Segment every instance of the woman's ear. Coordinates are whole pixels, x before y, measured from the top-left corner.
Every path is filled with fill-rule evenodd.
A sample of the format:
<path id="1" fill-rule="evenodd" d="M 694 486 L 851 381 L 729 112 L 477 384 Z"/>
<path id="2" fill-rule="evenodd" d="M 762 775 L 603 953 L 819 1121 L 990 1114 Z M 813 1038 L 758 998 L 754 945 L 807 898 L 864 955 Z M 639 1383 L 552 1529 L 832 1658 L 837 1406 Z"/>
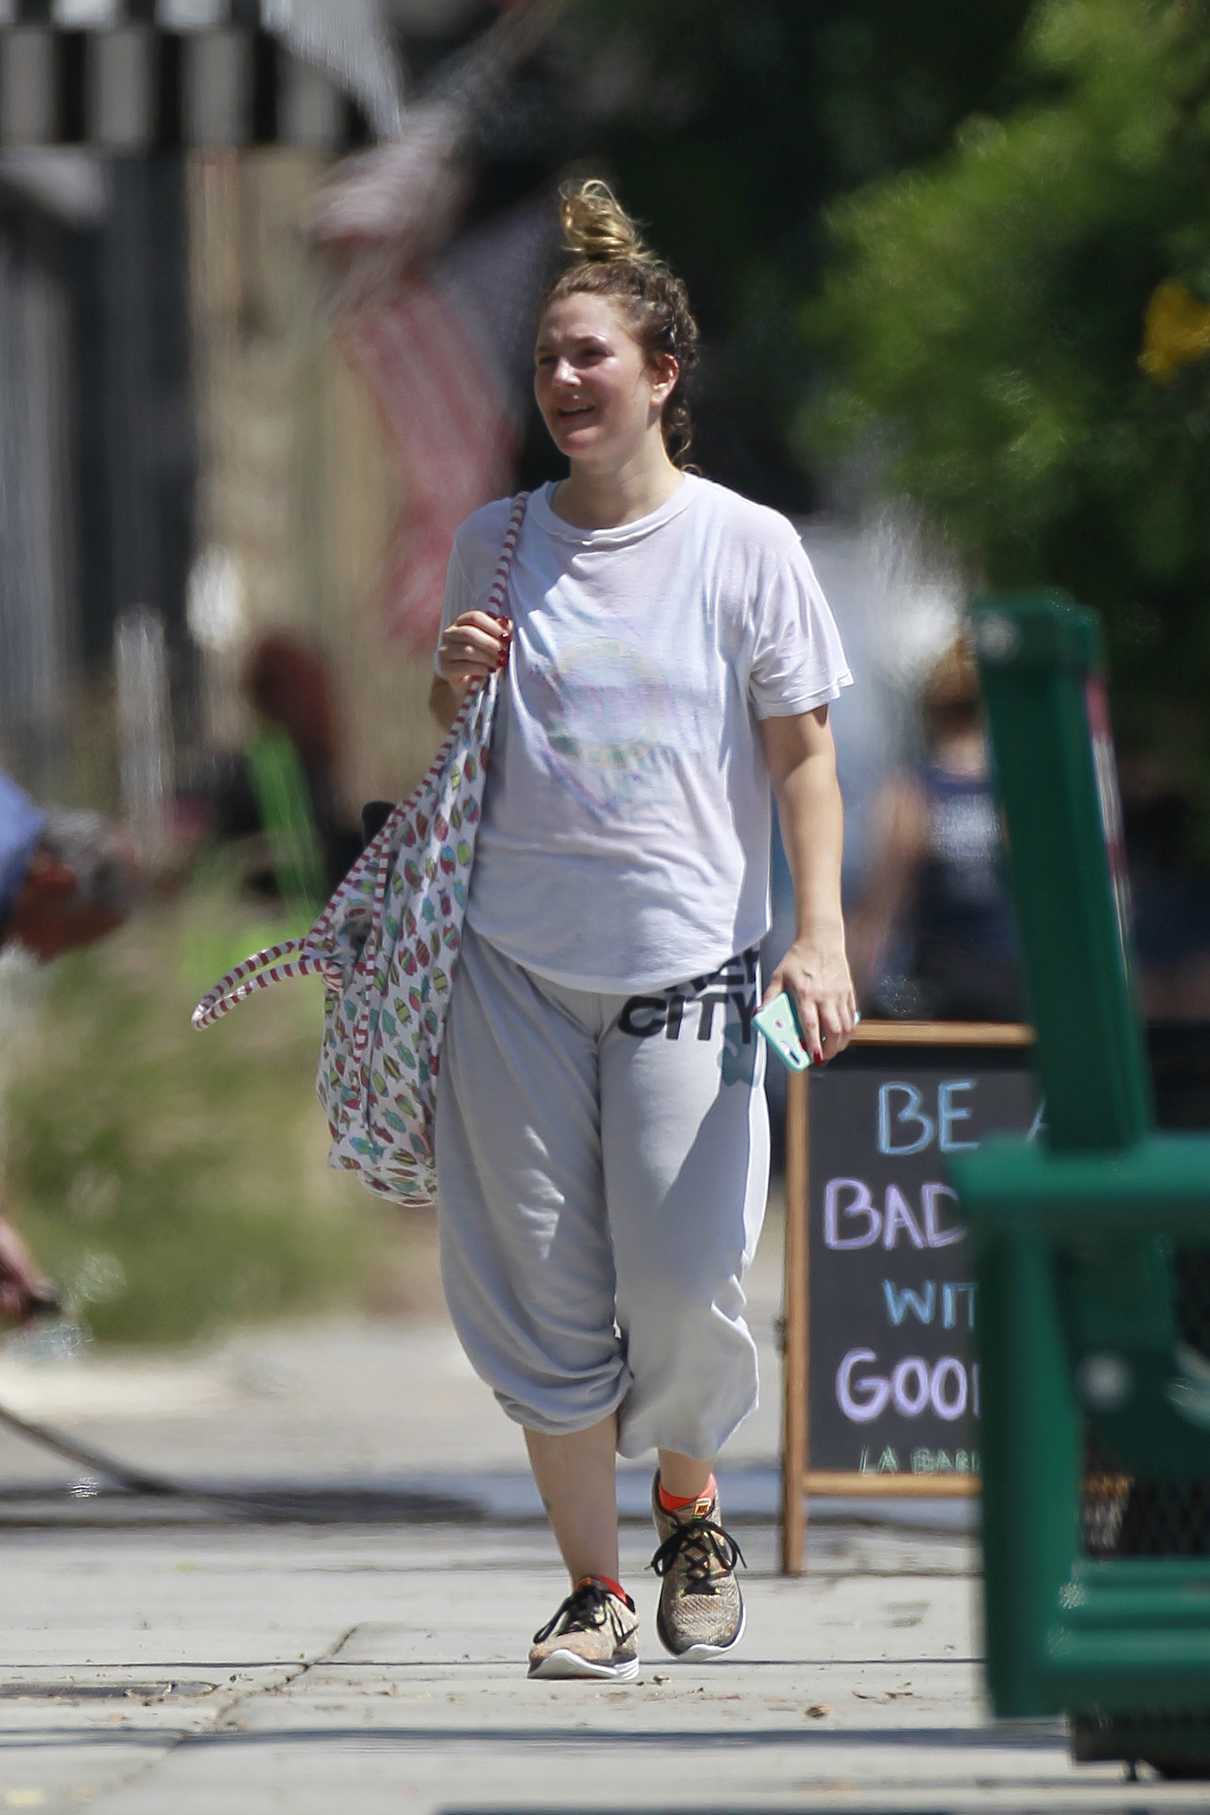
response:
<path id="1" fill-rule="evenodd" d="M 664 404 L 674 388 L 680 375 L 680 363 L 672 353 L 662 353 L 657 355 L 649 362 L 648 371 L 654 401 L 658 404 Z"/>

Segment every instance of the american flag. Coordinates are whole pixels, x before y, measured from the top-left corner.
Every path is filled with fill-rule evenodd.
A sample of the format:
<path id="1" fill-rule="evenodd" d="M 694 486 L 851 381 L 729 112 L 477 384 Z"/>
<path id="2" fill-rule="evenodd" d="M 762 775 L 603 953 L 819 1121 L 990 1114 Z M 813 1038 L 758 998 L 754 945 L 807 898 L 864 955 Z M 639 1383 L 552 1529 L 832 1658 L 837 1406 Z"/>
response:
<path id="1" fill-rule="evenodd" d="M 344 326 L 346 342 L 376 398 L 397 456 L 404 501 L 385 566 L 383 604 L 387 631 L 414 649 L 430 647 L 436 634 L 447 560 L 455 528 L 473 509 L 508 490 L 515 462 L 522 404 L 518 340 L 530 333 L 554 211 L 546 198 L 512 212 L 483 232 L 463 239 L 423 275 L 405 275 L 350 312 Z M 509 302 L 512 319 L 493 304 Z"/>
<path id="2" fill-rule="evenodd" d="M 552 196 L 542 193 L 471 230 L 458 231 L 469 187 L 466 141 L 475 110 L 499 104 L 512 72 L 554 22 L 561 0 L 516 0 L 423 101 L 407 111 L 400 139 L 348 163 L 319 196 L 312 224 L 316 240 L 337 255 L 335 307 L 344 341 L 376 399 L 397 456 L 403 503 L 384 565 L 383 608 L 386 630 L 416 652 L 431 648 L 438 626 L 446 565 L 454 531 L 468 513 L 510 487 L 528 389 L 527 354 L 557 222 Z"/>

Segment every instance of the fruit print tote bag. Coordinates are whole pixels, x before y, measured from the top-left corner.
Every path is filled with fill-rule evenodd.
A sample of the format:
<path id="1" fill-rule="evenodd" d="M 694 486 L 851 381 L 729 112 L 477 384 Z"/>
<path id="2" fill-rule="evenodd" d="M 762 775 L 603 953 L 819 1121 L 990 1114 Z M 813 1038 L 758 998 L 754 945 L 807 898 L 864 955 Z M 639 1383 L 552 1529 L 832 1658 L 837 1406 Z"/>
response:
<path id="1" fill-rule="evenodd" d="M 436 1086 L 449 994 L 454 975 L 481 812 L 499 680 L 497 673 L 469 694 L 427 774 L 409 799 L 394 809 L 306 935 L 265 949 L 233 968 L 200 1000 L 191 1017 L 195 1029 L 207 1027 L 271 984 L 314 973 L 324 978 L 326 994 L 317 1090 L 331 1133 L 329 1164 L 355 1172 L 378 1195 L 416 1206 L 432 1202 L 435 1195 L 434 1131 Z M 515 499 L 485 610 L 505 618 L 507 578 L 524 515 L 526 494 Z"/>

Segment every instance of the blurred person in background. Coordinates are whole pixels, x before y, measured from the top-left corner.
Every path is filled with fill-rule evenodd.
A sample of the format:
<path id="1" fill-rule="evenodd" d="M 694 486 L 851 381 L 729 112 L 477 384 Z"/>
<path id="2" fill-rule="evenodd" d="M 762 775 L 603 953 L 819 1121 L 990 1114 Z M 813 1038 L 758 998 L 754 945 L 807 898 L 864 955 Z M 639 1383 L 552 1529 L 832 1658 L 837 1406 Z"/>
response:
<path id="1" fill-rule="evenodd" d="M 57 808 L 40 809 L 9 777 L 0 772 L 0 947 L 19 947 L 40 963 L 49 963 L 70 950 L 89 945 L 120 926 L 128 916 L 138 891 L 138 869 L 130 842 L 117 826 L 95 813 Z M 3 1187 L 0 1181 L 0 1317 L 21 1321 L 56 1304 L 56 1293 L 3 1213 Z"/>
<path id="2" fill-rule="evenodd" d="M 685 395 L 698 340 L 683 284 L 651 254 L 604 183 L 564 190 L 566 269 L 545 298 L 535 352 L 535 399 L 569 476 L 531 495 L 508 582 L 511 632 L 483 609 L 510 512 L 507 499 L 482 508 L 459 528 L 451 555 L 432 706 L 448 726 L 471 688 L 504 667 L 489 783 L 440 1069 L 436 1134 L 443 1275 L 452 1318 L 469 1359 L 525 1434 L 533 1472 L 571 1580 L 571 1591 L 532 1642 L 530 1676 L 632 1679 L 638 1672 L 637 1612 L 619 1577 L 616 1456 L 659 1455 L 652 1486 L 661 1644 L 694 1663 L 727 1656 L 744 1631 L 738 1548 L 723 1524 L 713 1458 L 757 1402 L 756 1348 L 744 1319 L 743 1277 L 757 1245 L 767 1197 L 769 1147 L 759 1039 L 751 1021 L 760 997 L 758 946 L 767 928 L 771 797 L 776 796 L 797 905 L 795 937 L 769 977 L 765 998 L 790 990 L 816 1060 L 843 1050 L 856 1017 L 840 912 L 842 813 L 828 709 L 850 678 L 834 621 L 790 522 L 685 468 L 690 426 Z"/>
<path id="3" fill-rule="evenodd" d="M 874 805 L 870 863 L 859 904 L 849 923 L 849 947 L 858 987 L 869 1013 L 891 1018 L 979 1022 L 1017 1022 L 1024 1016 L 1013 910 L 1005 873 L 1001 825 L 991 778 L 975 662 L 967 639 L 961 636 L 948 647 L 926 676 L 920 699 L 925 751 L 919 767 L 886 783 Z"/>
<path id="4" fill-rule="evenodd" d="M 1210 864 L 1196 859 L 1204 835 L 1198 822 L 1203 814 L 1187 781 L 1156 751 L 1126 751 L 1120 760 L 1124 839 L 1129 870 L 1132 930 L 1142 1008 L 1149 1021 L 1210 1023 Z"/>
<path id="5" fill-rule="evenodd" d="M 314 918 L 362 849 L 360 836 L 344 814 L 340 793 L 341 737 L 329 667 L 323 655 L 292 630 L 277 630 L 261 635 L 249 649 L 241 675 L 241 689 L 255 716 L 255 728 L 244 749 L 220 759 L 211 786 L 186 792 L 177 812 L 189 850 L 210 841 L 225 845 L 249 842 L 252 854 L 241 885 L 260 900 L 285 903 L 301 919 Z"/>

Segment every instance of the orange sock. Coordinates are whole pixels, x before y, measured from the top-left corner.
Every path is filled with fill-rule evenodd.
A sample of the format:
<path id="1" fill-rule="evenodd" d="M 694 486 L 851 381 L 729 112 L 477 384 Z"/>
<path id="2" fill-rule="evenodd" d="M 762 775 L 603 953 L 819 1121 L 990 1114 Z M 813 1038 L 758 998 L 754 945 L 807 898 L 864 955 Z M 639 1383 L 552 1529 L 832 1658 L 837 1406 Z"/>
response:
<path id="1" fill-rule="evenodd" d="M 634 1603 L 619 1581 L 600 1575 L 584 1577 L 580 1580 L 594 1582 L 604 1587 L 612 1594 L 633 1610 Z"/>
<path id="2" fill-rule="evenodd" d="M 694 1505 L 704 1499 L 713 1500 L 717 1492 L 717 1483 L 712 1473 L 708 1481 L 699 1494 L 687 1496 L 676 1496 L 667 1492 L 661 1483 L 658 1488 L 659 1505 L 665 1512 L 677 1512 Z"/>

